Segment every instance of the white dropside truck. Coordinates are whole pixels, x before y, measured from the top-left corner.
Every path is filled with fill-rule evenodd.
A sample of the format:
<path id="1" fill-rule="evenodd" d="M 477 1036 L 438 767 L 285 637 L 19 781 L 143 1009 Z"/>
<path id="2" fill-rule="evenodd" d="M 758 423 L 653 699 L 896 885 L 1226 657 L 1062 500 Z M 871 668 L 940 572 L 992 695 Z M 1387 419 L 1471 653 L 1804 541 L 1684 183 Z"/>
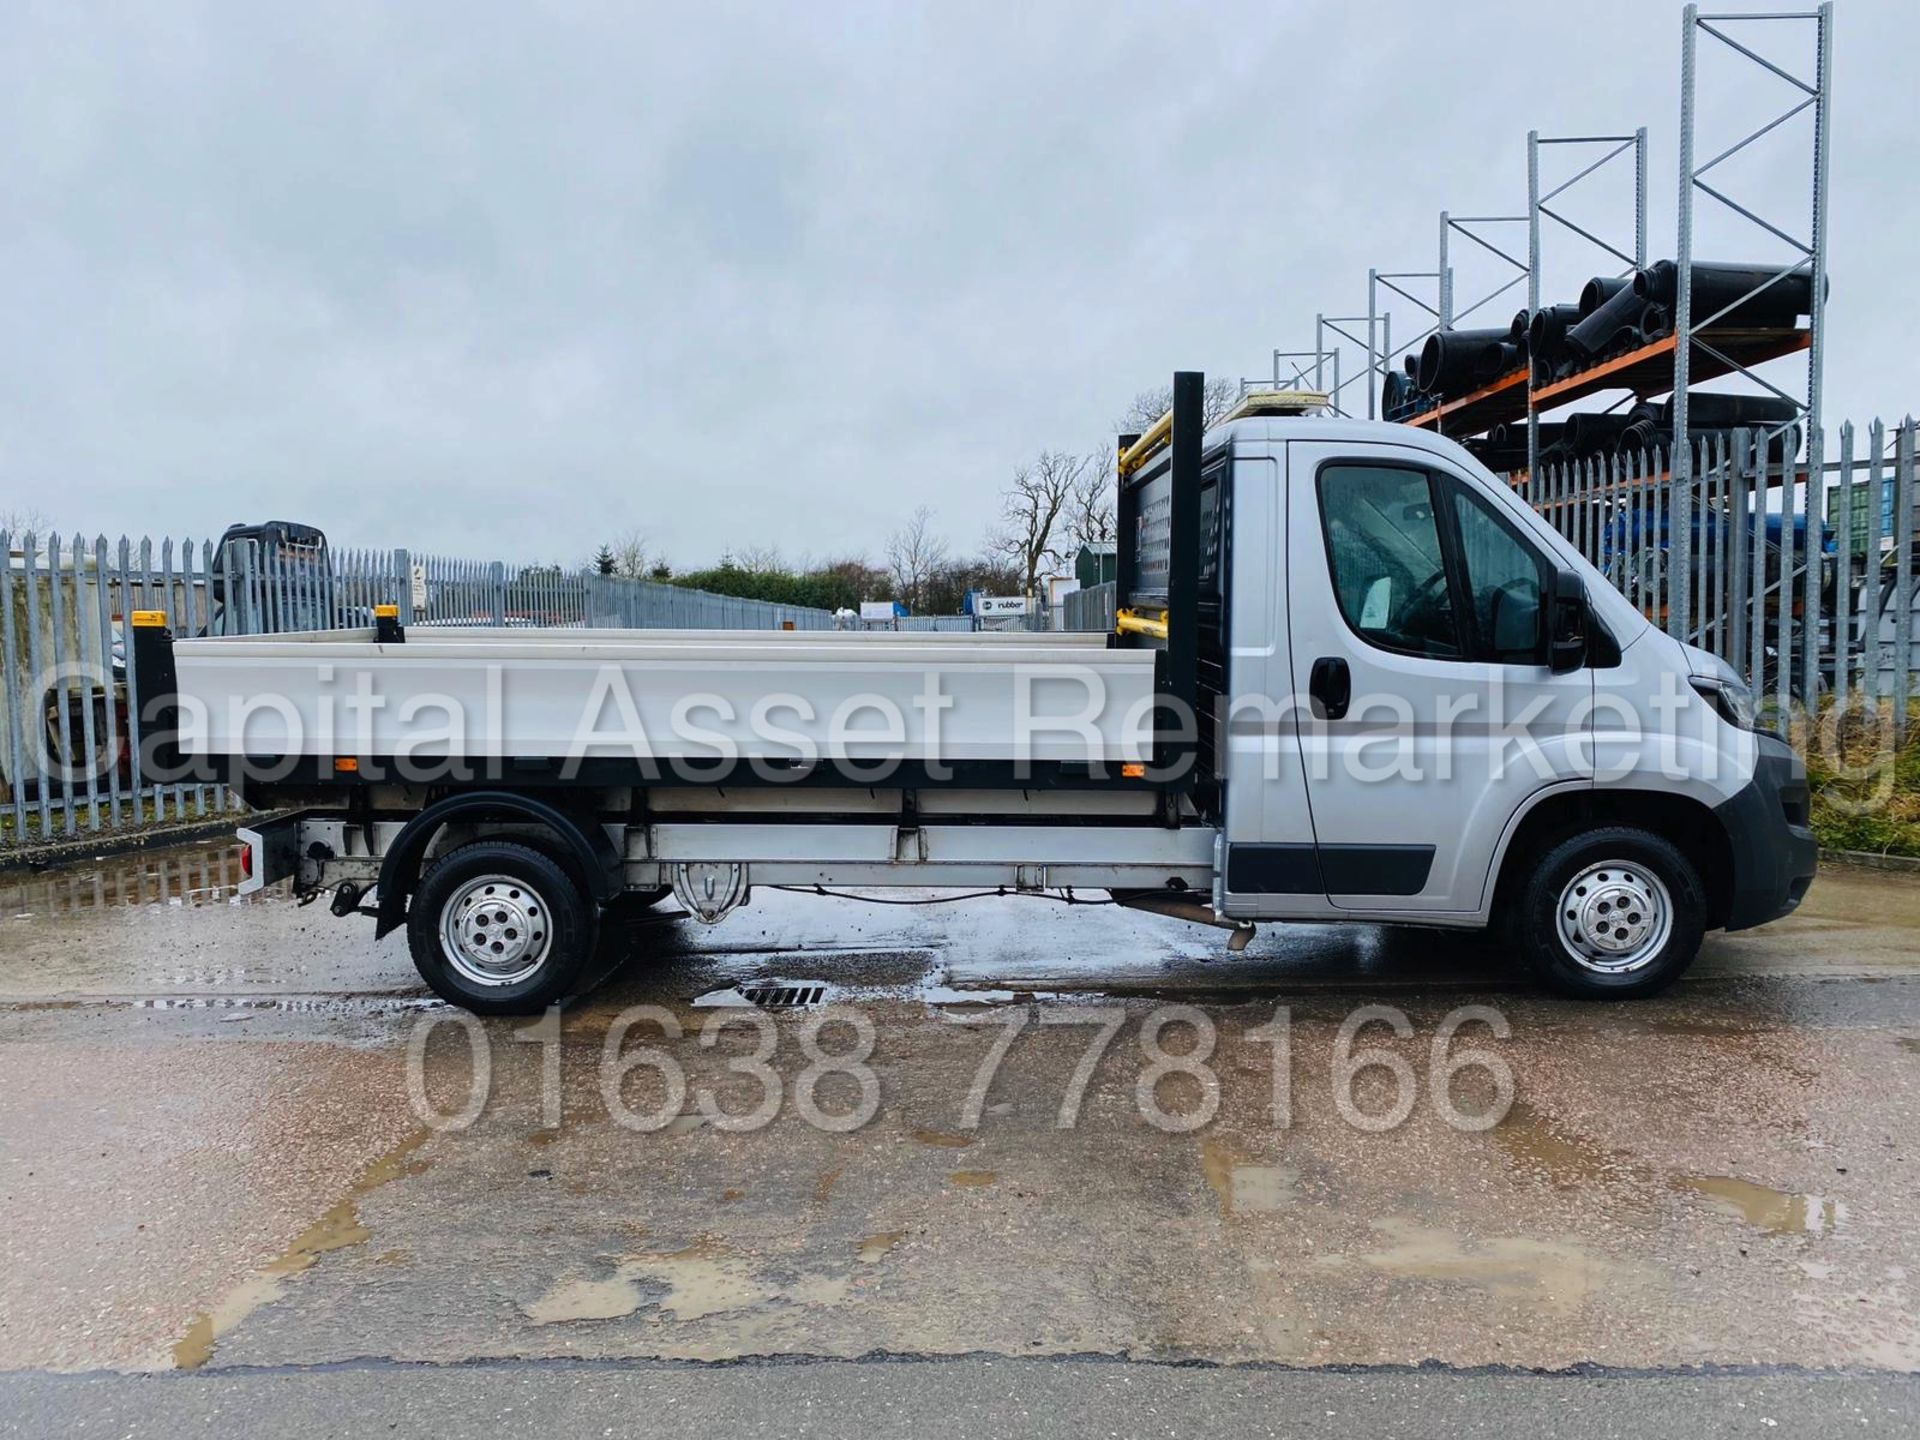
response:
<path id="1" fill-rule="evenodd" d="M 1496 927 L 1545 983 L 1580 997 L 1632 997 L 1660 990 L 1689 964 L 1706 929 L 1753 927 L 1794 909 L 1815 872 L 1805 773 L 1786 743 L 1754 729 L 1751 700 L 1727 666 L 1652 626 L 1537 515 L 1454 442 L 1399 425 L 1325 419 L 1296 397 L 1258 397 L 1203 434 L 1199 375 L 1178 374 L 1171 414 L 1119 452 L 1117 624 L 1113 635 L 406 630 L 385 606 L 373 630 L 171 640 L 160 615 L 141 615 L 134 646 L 152 766 L 233 785 L 255 808 L 291 812 L 244 829 L 252 889 L 289 878 L 303 897 L 331 889 L 335 914 L 372 914 L 378 938 L 404 927 L 419 973 L 445 999 L 481 1013 L 533 1012 L 581 988 L 604 910 L 676 900 L 699 921 L 717 922 L 762 885 L 1105 891 L 1127 904 L 1246 932 L 1257 920 Z"/>

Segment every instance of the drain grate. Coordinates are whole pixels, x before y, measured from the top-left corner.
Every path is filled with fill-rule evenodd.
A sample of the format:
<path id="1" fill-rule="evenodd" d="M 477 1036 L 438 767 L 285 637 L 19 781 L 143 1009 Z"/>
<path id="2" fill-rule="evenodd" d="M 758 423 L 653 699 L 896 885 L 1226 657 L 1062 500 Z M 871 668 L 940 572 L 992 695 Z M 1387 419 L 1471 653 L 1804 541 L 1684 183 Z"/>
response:
<path id="1" fill-rule="evenodd" d="M 741 986 L 740 991 L 744 998 L 757 1007 L 768 1010 L 782 1010 L 806 1007 L 819 1003 L 826 991 L 825 985 L 780 985 L 776 986 Z"/>

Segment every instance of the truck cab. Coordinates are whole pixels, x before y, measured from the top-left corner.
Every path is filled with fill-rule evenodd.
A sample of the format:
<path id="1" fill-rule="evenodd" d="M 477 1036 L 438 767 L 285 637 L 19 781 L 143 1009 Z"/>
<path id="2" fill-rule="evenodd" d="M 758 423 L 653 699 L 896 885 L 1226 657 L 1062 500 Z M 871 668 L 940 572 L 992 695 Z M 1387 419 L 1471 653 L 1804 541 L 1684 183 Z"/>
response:
<path id="1" fill-rule="evenodd" d="M 1511 922 L 1518 871 L 1507 858 L 1585 834 L 1638 829 L 1686 853 L 1706 926 L 1755 924 L 1796 906 L 1814 870 L 1803 773 L 1783 740 L 1753 732 L 1750 705 L 1722 662 L 1663 633 L 1598 576 L 1554 529 L 1457 444 L 1419 429 L 1306 415 L 1234 418 L 1206 436 L 1199 468 L 1193 645 L 1203 729 L 1197 757 L 1222 841 L 1215 900 L 1222 914 L 1253 919 L 1361 918 L 1447 925 Z M 1683 908 L 1631 847 L 1594 863 L 1593 912 L 1575 884 L 1555 915 L 1596 976 L 1625 978 L 1645 947 Z M 1172 458 L 1134 479 L 1134 549 L 1170 503 Z M 1120 599 L 1136 613 L 1165 601 L 1166 563 L 1122 569 L 1143 589 Z M 1745 854 L 1751 833 L 1765 835 L 1778 860 Z"/>

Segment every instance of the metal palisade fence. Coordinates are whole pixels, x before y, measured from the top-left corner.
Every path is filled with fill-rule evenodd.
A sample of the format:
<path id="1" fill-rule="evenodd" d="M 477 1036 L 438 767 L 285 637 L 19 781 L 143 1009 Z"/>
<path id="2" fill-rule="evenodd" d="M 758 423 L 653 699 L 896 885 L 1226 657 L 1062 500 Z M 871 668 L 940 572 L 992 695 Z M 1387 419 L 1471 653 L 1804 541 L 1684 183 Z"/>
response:
<path id="1" fill-rule="evenodd" d="M 195 820 L 239 808 L 220 786 L 156 785 L 142 774 L 140 697 L 127 658 L 127 618 L 136 610 L 164 610 L 175 635 L 267 634 L 370 626 L 375 604 L 394 603 L 412 626 L 832 629 L 833 612 L 711 594 L 647 580 L 416 555 L 404 550 L 332 550 L 310 529 L 268 526 L 263 533 L 226 543 L 0 533 L 5 583 L 0 586 L 0 851 L 132 825 Z"/>
<path id="2" fill-rule="evenodd" d="M 1084 587 L 1068 594 L 1063 601 L 1063 628 L 1070 631 L 1093 631 L 1111 633 L 1115 628 L 1117 587 L 1113 581 L 1090 587 Z"/>
<path id="3" fill-rule="evenodd" d="M 1791 716 L 1879 702 L 1904 736 L 1915 665 L 1915 425 L 1910 418 L 1891 428 L 1876 420 L 1862 435 L 1851 423 L 1840 427 L 1836 457 L 1828 461 L 1820 432 L 1812 434 L 1805 459 L 1794 455 L 1796 432 L 1735 431 L 1694 448 L 1690 482 L 1677 483 L 1664 453 L 1653 451 L 1576 461 L 1521 478 L 1521 494 L 1652 620 L 1674 635 L 1722 657 L 1742 675 L 1783 727 Z"/>

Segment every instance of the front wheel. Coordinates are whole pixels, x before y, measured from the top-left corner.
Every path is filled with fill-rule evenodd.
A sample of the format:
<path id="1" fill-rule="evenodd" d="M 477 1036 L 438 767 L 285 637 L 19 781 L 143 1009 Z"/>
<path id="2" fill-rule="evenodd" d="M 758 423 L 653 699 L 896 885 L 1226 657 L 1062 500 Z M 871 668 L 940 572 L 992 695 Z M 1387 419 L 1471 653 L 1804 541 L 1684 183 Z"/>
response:
<path id="1" fill-rule="evenodd" d="M 1529 874 L 1520 895 L 1517 930 L 1521 951 L 1536 976 L 1549 987 L 1576 998 L 1628 999 L 1654 995 L 1674 982 L 1695 958 L 1705 929 L 1706 895 L 1697 870 L 1669 840 L 1639 827 L 1607 826 L 1573 836 L 1552 847 Z"/>
<path id="2" fill-rule="evenodd" d="M 478 1014 L 534 1014 L 570 995 L 579 984 L 594 946 L 598 919 L 595 907 L 569 872 L 545 852 L 511 841 L 480 840 L 453 851 L 431 867 L 413 895 L 407 922 L 410 951 L 421 977 L 441 998 Z"/>

